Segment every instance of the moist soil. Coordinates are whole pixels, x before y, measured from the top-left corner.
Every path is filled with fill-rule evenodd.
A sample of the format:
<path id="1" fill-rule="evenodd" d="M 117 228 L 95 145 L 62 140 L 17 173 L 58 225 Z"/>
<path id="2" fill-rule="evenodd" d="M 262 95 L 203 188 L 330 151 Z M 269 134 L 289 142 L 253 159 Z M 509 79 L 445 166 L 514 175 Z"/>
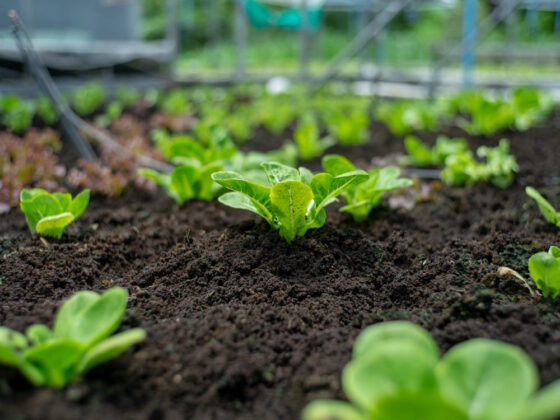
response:
<path id="1" fill-rule="evenodd" d="M 341 370 L 350 358 L 353 341 L 362 329 L 376 322 L 400 319 L 412 320 L 430 330 L 444 352 L 457 343 L 477 336 L 498 339 L 521 346 L 536 362 L 544 385 L 560 377 L 560 304 L 533 298 L 518 280 L 497 276 L 498 266 L 508 266 L 528 277 L 527 260 L 532 254 L 560 242 L 558 229 L 546 223 L 524 192 L 525 185 L 537 186 L 560 208 L 560 140 L 554 127 L 560 119 L 559 113 L 545 125 L 523 133 L 505 133 L 521 168 L 513 185 L 504 191 L 487 184 L 454 189 L 443 186 L 428 200 L 409 210 L 382 208 L 360 225 L 329 207 L 327 224 L 288 245 L 263 222 L 246 213 L 230 209 L 215 202 L 190 202 L 179 208 L 160 192 L 149 193 L 132 190 L 116 200 L 96 196 L 80 220 L 68 228 L 62 240 L 43 243 L 29 234 L 22 214 L 16 209 L 0 217 L 0 324 L 21 331 L 31 323 L 51 323 L 61 301 L 82 288 L 100 291 L 117 284 L 130 290 L 129 304 L 122 328 L 140 327 L 146 330 L 148 339 L 117 359 L 99 367 L 64 390 L 36 390 L 11 369 L 0 368 L 0 419 L 296 419 L 307 402 L 317 398 L 344 398 L 340 383 Z M 392 138 L 384 128 L 374 124 L 370 144 L 337 150 L 365 166 L 374 158 L 402 152 L 402 141 Z M 282 143 L 283 136 L 272 137 L 259 130 L 245 148 L 272 149 Z M 491 139 L 469 138 L 471 146 L 496 145 L 500 136 Z M 448 136 L 463 134 L 459 130 L 447 129 Z M 423 136 L 433 142 L 434 133 Z M 317 170 L 318 161 L 309 164 Z"/>

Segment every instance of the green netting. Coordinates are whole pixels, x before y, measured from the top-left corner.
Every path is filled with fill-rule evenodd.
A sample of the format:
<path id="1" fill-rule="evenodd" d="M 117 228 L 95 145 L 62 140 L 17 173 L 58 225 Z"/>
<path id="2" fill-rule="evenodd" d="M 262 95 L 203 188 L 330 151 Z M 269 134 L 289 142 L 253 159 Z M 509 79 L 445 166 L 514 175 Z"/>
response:
<path id="1" fill-rule="evenodd" d="M 245 5 L 245 10 L 250 23 L 256 28 L 260 29 L 270 27 L 275 27 L 287 30 L 296 30 L 300 28 L 303 19 L 300 10 L 291 8 L 281 11 L 276 11 L 265 6 L 254 0 L 246 0 Z M 315 32 L 319 27 L 322 16 L 322 10 L 319 8 L 312 8 L 307 11 L 307 15 L 308 29 Z"/>

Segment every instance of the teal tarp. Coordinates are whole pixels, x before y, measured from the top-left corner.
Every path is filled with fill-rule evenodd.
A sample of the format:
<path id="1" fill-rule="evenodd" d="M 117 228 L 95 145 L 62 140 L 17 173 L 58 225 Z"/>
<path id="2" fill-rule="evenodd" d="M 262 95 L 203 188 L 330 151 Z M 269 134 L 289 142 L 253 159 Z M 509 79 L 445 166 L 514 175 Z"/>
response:
<path id="1" fill-rule="evenodd" d="M 270 9 L 254 0 L 247 0 L 245 3 L 245 10 L 250 23 L 256 28 L 260 29 L 270 27 L 275 27 L 288 30 L 295 30 L 299 29 L 302 23 L 302 16 L 300 10 L 291 8 L 281 11 L 277 11 Z M 316 8 L 307 10 L 307 21 L 309 26 L 309 30 L 316 31 L 319 27 L 322 16 L 322 10 Z"/>

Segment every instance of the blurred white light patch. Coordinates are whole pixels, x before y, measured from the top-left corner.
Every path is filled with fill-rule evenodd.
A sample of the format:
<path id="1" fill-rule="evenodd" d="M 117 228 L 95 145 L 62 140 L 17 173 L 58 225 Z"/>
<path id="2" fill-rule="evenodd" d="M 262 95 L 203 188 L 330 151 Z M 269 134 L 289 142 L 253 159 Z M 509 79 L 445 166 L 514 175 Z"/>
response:
<path id="1" fill-rule="evenodd" d="M 290 88 L 291 84 L 290 80 L 284 77 L 274 77 L 269 79 L 266 85 L 266 89 L 268 93 L 273 94 L 280 94 L 286 92 Z"/>

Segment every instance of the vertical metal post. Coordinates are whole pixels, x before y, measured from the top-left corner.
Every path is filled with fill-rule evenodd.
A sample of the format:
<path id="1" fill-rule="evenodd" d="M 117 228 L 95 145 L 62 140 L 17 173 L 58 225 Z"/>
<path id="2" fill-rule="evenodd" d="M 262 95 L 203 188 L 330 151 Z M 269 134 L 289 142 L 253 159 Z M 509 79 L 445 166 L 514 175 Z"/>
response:
<path id="1" fill-rule="evenodd" d="M 472 77 L 475 61 L 475 49 L 477 34 L 477 0 L 465 0 L 464 4 L 463 23 L 463 48 L 462 55 L 463 77 L 463 87 L 468 88 L 472 86 Z"/>
<path id="2" fill-rule="evenodd" d="M 234 21 L 234 33 L 235 51 L 236 51 L 234 76 L 237 81 L 242 81 L 245 76 L 246 68 L 246 57 L 247 35 L 247 24 L 243 4 L 243 0 L 235 0 Z"/>
<path id="3" fill-rule="evenodd" d="M 300 34 L 300 77 L 303 82 L 307 83 L 309 79 L 309 58 L 310 53 L 309 36 L 309 27 L 308 4 L 308 0 L 301 0 L 300 4 L 300 8 L 301 22 L 299 34 Z"/>
<path id="4" fill-rule="evenodd" d="M 555 14 L 554 27 L 554 31 L 556 34 L 560 33 L 560 0 L 557 0 L 557 4 Z"/>

